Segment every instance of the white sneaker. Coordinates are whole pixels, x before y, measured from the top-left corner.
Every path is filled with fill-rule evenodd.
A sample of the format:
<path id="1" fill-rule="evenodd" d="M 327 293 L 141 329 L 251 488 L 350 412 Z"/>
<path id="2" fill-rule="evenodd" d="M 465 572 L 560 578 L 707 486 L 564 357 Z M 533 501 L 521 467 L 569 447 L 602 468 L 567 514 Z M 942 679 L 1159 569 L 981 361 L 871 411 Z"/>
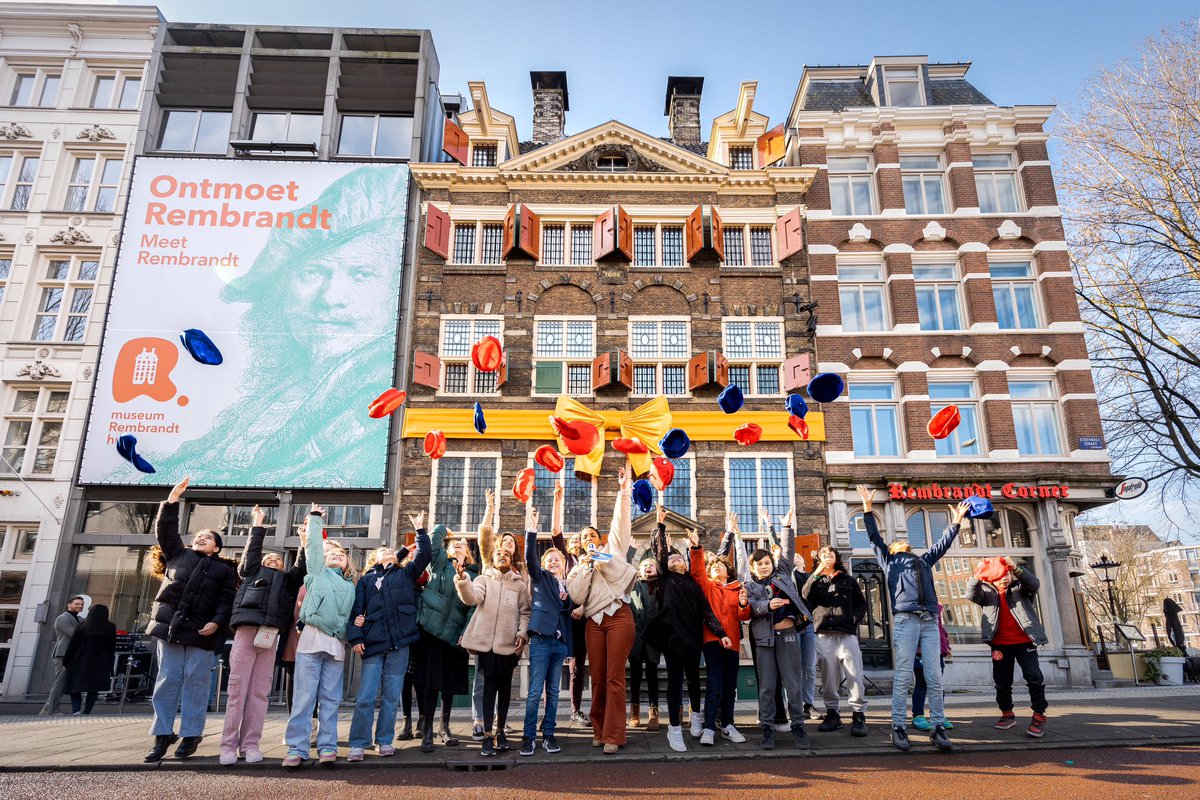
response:
<path id="1" fill-rule="evenodd" d="M 735 743 L 745 743 L 747 738 L 738 731 L 734 725 L 730 724 L 725 727 L 722 731 L 724 737 Z"/>
<path id="2" fill-rule="evenodd" d="M 672 726 L 668 725 L 667 736 L 668 742 L 671 749 L 677 752 L 686 752 L 687 748 L 684 742 L 682 730 L 682 726 Z"/>
<path id="3" fill-rule="evenodd" d="M 690 733 L 693 738 L 700 738 L 704 729 L 702 714 L 698 712 L 692 711 L 690 719 Z"/>
<path id="4" fill-rule="evenodd" d="M 790 732 L 791 728 L 790 724 L 786 722 L 776 723 L 774 727 L 775 727 L 776 732 Z"/>
<path id="5" fill-rule="evenodd" d="M 245 752 L 244 757 L 247 764 L 253 764 L 262 762 L 264 760 L 264 756 L 260 750 L 249 750 Z"/>
<path id="6" fill-rule="evenodd" d="M 713 746 L 715 741 L 715 731 L 710 729 L 704 729 L 700 738 L 701 745 L 706 746 Z"/>
<path id="7" fill-rule="evenodd" d="M 228 766 L 236 764 L 238 757 L 236 751 L 228 750 L 221 750 L 219 757 L 219 763 L 224 766 Z"/>

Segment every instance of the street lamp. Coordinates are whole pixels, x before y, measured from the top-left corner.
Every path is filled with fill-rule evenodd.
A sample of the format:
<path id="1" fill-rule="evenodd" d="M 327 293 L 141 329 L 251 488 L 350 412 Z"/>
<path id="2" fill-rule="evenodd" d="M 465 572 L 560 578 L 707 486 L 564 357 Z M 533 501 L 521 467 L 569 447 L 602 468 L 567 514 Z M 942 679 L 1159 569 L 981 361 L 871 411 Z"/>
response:
<path id="1" fill-rule="evenodd" d="M 1114 624 L 1117 619 L 1117 610 L 1112 586 L 1116 580 L 1115 575 L 1121 564 L 1110 559 L 1107 554 L 1102 554 L 1098 562 L 1090 565 L 1091 569 L 1096 572 L 1098 579 L 1106 584 L 1110 608 Z"/>

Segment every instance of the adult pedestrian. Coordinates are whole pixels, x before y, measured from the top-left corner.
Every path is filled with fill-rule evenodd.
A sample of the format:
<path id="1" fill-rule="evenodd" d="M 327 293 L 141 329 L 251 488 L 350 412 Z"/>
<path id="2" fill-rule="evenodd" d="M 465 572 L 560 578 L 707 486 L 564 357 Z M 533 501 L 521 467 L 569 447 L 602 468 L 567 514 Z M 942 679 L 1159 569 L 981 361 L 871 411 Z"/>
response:
<path id="1" fill-rule="evenodd" d="M 93 605 L 86 619 L 74 632 L 63 658 L 66 669 L 65 691 L 70 694 L 73 715 L 90 715 L 100 692 L 111 690 L 116 642 L 116 628 L 109 620 L 109 608 L 104 605 Z"/>
<path id="2" fill-rule="evenodd" d="M 68 602 L 65 610 L 55 618 L 53 627 L 56 638 L 51 655 L 54 672 L 54 680 L 46 702 L 39 713 L 40 717 L 57 713 L 66 682 L 66 670 L 63 659 L 72 636 L 82 621 L 81 616 L 85 603 L 83 596 L 74 596 Z"/>

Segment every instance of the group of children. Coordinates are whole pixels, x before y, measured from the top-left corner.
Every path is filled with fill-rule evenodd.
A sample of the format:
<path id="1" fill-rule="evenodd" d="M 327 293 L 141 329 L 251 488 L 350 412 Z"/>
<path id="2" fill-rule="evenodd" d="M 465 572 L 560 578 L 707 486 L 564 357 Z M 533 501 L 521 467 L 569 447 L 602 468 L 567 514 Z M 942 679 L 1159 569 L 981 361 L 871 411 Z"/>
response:
<path id="1" fill-rule="evenodd" d="M 518 753 L 560 752 L 555 736 L 561 674 L 571 658 L 572 719 L 592 728 L 592 745 L 611 755 L 626 745 L 627 729 L 641 727 L 641 682 L 645 678 L 649 703 L 646 730 L 658 730 L 658 664 L 666 660 L 667 744 L 685 752 L 684 721 L 702 746 L 714 745 L 718 735 L 739 743 L 747 740 L 734 723 L 734 707 L 744 622 L 755 664 L 761 748 L 775 749 L 777 730 L 789 731 L 798 750 L 810 748 L 804 721 L 818 714 L 814 704 L 817 663 L 821 664 L 822 733 L 842 728 L 840 686 L 848 686 L 852 736 L 867 736 L 864 674 L 857 630 L 866 613 L 866 599 L 834 547 L 819 548 L 807 573 L 796 556 L 793 513 L 783 516 L 777 541 L 768 511 L 759 510 L 774 547 L 748 549 L 732 513 L 717 553 L 705 552 L 695 531 L 676 549 L 665 531 L 666 511 L 660 507 L 649 553 L 638 562 L 631 535 L 631 479 L 622 466 L 608 536 L 589 526 L 569 538 L 563 534 L 563 482 L 555 484 L 550 547 L 539 556 L 537 511 L 527 502 L 525 535 L 494 532 L 495 498 L 492 494 L 477 538 L 481 564 L 476 565 L 468 541 L 437 524 L 428 535 L 423 512 L 410 519 L 415 533 L 411 548 L 376 547 L 356 582 L 346 547 L 323 536 L 321 507 L 313 505 L 300 530 L 302 549 L 295 566 L 285 571 L 282 554 L 263 550 L 264 514 L 256 506 L 249 541 L 237 566 L 220 558 L 220 533 L 202 530 L 185 549 L 178 534 L 179 503 L 188 479 L 174 487 L 156 522 L 163 578 L 148 633 L 158 641 L 159 671 L 154 694 L 154 744 L 145 761 L 160 761 L 175 739 L 175 715 L 181 710 L 179 757 L 193 755 L 203 733 L 213 652 L 233 630 L 226 719 L 220 745 L 221 764 L 262 761 L 260 742 L 276 658 L 281 642 L 292 665 L 292 699 L 283 766 L 298 767 L 308 759 L 315 715 L 317 763 L 335 763 L 338 751 L 337 720 L 348 644 L 361 659 L 361 673 L 349 735 L 348 762 L 362 761 L 372 745 L 379 756 L 392 756 L 400 697 L 415 689 L 421 752 L 458 745 L 449 728 L 454 696 L 471 694 L 476 739 L 485 758 L 511 749 L 506 732 L 515 669 L 528 652 L 528 689 Z M 887 581 L 893 614 L 892 744 L 908 750 L 906 707 L 917 654 L 942 652 L 933 567 L 951 545 L 968 510 L 965 503 L 951 510 L 951 524 L 932 548 L 917 556 L 902 542 L 884 543 L 873 520 L 870 489 L 859 486 L 868 533 Z M 983 607 L 983 639 L 992 645 L 1001 730 L 1015 726 L 1011 689 L 1014 664 L 1022 667 L 1035 713 L 1027 733 L 1039 737 L 1045 723 L 1045 694 L 1036 649 L 1046 641 L 1033 602 L 1037 579 L 1009 560 L 1004 574 L 971 583 L 970 598 Z M 939 660 L 920 659 L 930 710 L 927 726 L 933 745 L 948 750 Z M 592 705 L 586 719 L 580 712 L 584 657 L 591 677 Z M 406 703 L 403 739 L 411 737 L 411 711 Z M 703 698 L 699 687 L 702 660 L 708 677 Z M 468 680 L 471 655 L 475 658 L 474 686 Z"/>

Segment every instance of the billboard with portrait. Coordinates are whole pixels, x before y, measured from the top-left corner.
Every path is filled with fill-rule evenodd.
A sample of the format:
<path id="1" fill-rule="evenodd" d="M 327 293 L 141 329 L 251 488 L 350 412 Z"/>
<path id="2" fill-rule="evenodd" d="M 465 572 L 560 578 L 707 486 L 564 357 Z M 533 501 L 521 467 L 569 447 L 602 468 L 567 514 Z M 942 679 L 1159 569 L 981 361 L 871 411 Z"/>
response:
<path id="1" fill-rule="evenodd" d="M 369 402 L 393 382 L 400 283 L 404 258 L 409 176 L 405 165 L 142 157 L 135 162 L 80 472 L 82 484 L 169 485 L 188 475 L 195 486 L 377 489 L 384 488 L 389 424 L 366 416 Z"/>

